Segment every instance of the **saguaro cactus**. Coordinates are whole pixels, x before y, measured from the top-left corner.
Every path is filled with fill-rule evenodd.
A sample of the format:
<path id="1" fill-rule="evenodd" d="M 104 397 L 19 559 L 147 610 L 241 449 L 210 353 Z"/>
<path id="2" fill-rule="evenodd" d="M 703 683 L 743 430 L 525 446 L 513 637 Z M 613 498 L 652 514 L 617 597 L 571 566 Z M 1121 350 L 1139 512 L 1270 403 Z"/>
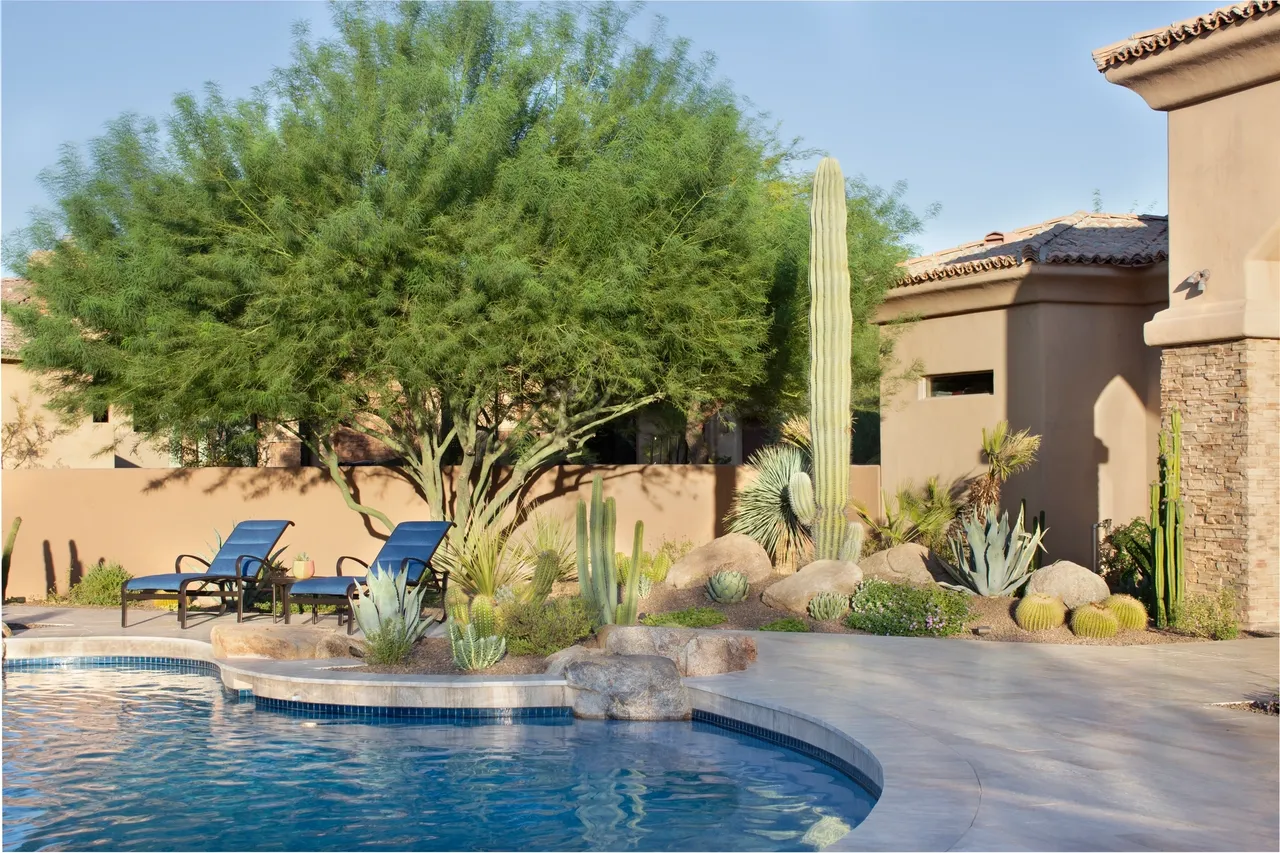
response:
<path id="1" fill-rule="evenodd" d="M 1173 621 L 1182 604 L 1185 587 L 1184 510 L 1180 490 L 1181 454 L 1181 418 L 1179 410 L 1173 409 L 1170 418 L 1170 430 L 1159 434 L 1159 480 L 1151 485 L 1151 517 L 1154 599 L 1154 614 L 1157 626 L 1163 628 Z"/>
<path id="2" fill-rule="evenodd" d="M 810 286 L 810 347 L 809 392 L 814 479 L 802 472 L 794 474 L 789 485 L 790 502 L 798 518 L 812 530 L 816 559 L 857 560 L 864 535 L 861 525 L 848 519 L 850 449 L 852 440 L 851 415 L 851 352 L 852 318 L 846 232 L 847 212 L 844 179 L 837 160 L 827 157 L 820 162 L 815 175 L 811 209 Z"/>

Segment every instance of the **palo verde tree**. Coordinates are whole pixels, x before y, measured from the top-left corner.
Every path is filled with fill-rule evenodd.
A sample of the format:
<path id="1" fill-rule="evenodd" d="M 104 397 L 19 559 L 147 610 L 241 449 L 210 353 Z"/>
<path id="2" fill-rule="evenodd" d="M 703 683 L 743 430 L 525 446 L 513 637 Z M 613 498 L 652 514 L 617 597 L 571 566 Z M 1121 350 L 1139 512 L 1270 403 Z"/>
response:
<path id="1" fill-rule="evenodd" d="M 622 35 L 630 13 L 614 5 L 541 10 L 467 2 L 332 7 L 339 38 L 316 44 L 300 31 L 291 61 L 248 99 L 228 101 L 211 87 L 202 99 L 181 94 L 166 125 L 125 115 L 81 157 L 69 149 L 44 178 L 57 206 L 7 246 L 10 263 L 32 282 L 32 304 L 11 307 L 14 322 L 30 338 L 21 353 L 27 368 L 41 372 L 58 410 L 79 415 L 115 406 L 145 435 L 166 439 L 249 422 L 291 430 L 322 460 L 351 507 L 391 527 L 388 515 L 357 500 L 340 468 L 333 438 L 340 428 L 358 431 L 392 448 L 434 517 L 456 520 L 455 550 L 476 533 L 509 523 L 525 485 L 546 464 L 571 457 L 600 426 L 660 399 L 689 412 L 710 401 L 739 400 L 760 375 L 766 348 L 768 290 L 777 252 L 767 191 L 788 157 L 679 41 L 627 45 Z M 453 488 L 446 489 L 446 465 L 456 461 Z"/>

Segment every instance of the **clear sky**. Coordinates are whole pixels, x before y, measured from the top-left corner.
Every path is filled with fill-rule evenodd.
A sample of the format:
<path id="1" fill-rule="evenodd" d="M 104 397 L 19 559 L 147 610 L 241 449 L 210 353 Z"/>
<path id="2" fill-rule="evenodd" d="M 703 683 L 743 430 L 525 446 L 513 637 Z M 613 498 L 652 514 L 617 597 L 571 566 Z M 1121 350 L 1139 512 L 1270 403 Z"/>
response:
<path id="1" fill-rule="evenodd" d="M 839 158 L 845 171 L 886 187 L 903 178 L 909 183 L 907 201 L 920 212 L 936 201 L 942 209 L 915 241 L 925 253 L 1090 207 L 1096 188 L 1108 212 L 1166 212 L 1166 120 L 1135 94 L 1106 82 L 1091 62 L 1090 51 L 1138 32 L 1209 11 L 1215 4 L 1160 2 L 670 2 L 649 3 L 632 28 L 643 36 L 659 14 L 667 19 L 667 35 L 691 38 L 695 51 L 715 54 L 719 74 L 781 125 L 781 133 Z M 82 144 L 100 133 L 107 120 L 127 111 L 160 118 L 168 114 L 173 94 L 216 82 L 230 97 L 245 95 L 288 59 L 293 21 L 306 19 L 317 36 L 333 35 L 323 3 L 245 0 L 145 2 L 4 0 L 0 10 L 0 226 L 4 234 L 26 224 L 31 207 L 48 203 L 36 175 L 55 161 L 62 143 Z"/>

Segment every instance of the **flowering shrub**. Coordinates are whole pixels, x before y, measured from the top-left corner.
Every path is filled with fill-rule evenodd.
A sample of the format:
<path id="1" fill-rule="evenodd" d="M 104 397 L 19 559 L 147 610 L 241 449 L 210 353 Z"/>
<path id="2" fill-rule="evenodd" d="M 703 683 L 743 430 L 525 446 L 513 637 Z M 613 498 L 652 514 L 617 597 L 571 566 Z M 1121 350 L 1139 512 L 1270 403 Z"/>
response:
<path id="1" fill-rule="evenodd" d="M 867 579 L 861 583 L 851 599 L 851 612 L 846 621 L 848 627 L 876 634 L 906 636 L 948 636 L 959 634 L 969 614 L 968 602 L 963 594 L 939 588 L 921 588 L 903 584 L 895 584 L 876 579 Z"/>

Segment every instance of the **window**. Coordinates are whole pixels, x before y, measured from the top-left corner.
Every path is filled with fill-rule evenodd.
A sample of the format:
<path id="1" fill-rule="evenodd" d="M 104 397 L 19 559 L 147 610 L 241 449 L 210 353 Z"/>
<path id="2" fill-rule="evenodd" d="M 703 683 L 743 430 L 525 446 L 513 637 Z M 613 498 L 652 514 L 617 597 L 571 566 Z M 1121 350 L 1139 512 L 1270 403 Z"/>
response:
<path id="1" fill-rule="evenodd" d="M 980 394 L 994 394 L 993 370 L 980 372 L 948 374 L 926 377 L 926 392 L 928 397 L 944 397 Z"/>
<path id="2" fill-rule="evenodd" d="M 92 416 L 92 423 L 109 423 L 109 410 L 105 410 L 100 413 L 94 413 Z"/>

